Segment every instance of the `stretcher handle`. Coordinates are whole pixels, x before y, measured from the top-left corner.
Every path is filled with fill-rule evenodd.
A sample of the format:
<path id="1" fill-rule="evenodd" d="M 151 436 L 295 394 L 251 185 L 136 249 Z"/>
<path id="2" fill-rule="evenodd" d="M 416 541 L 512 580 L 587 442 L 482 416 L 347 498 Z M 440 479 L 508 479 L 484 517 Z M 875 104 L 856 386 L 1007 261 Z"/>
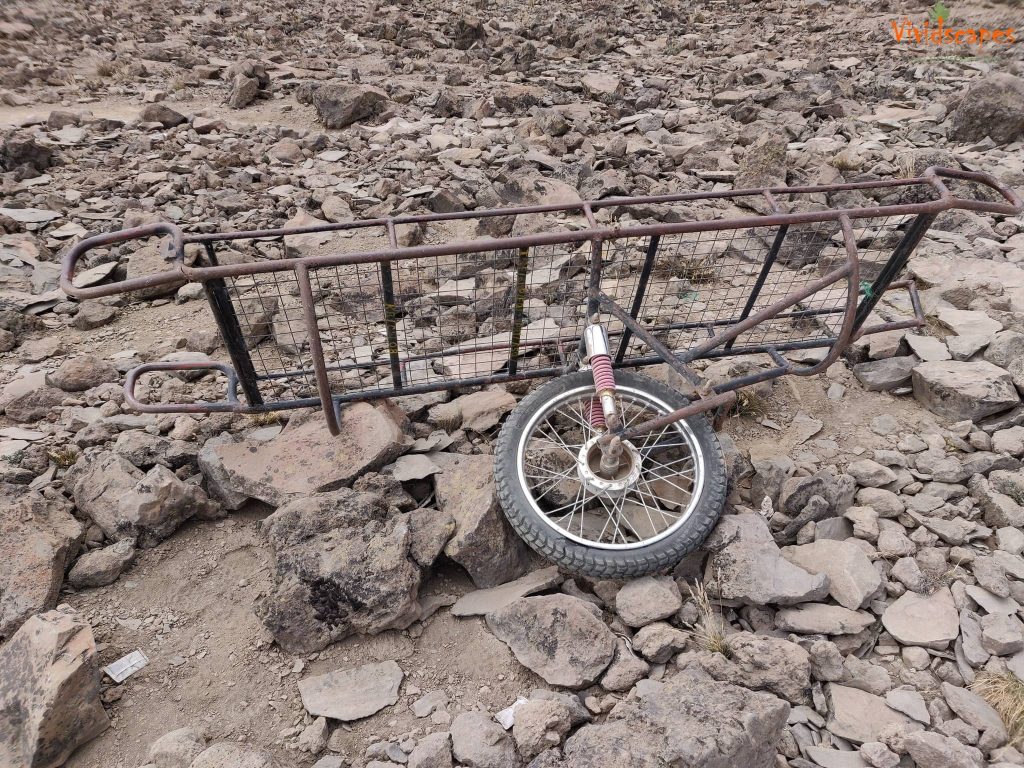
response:
<path id="1" fill-rule="evenodd" d="M 120 230 L 87 238 L 76 244 L 63 258 L 60 280 L 60 287 L 67 296 L 80 300 L 98 298 L 138 290 L 180 283 L 187 280 L 182 270 L 184 259 L 184 236 L 180 228 L 173 224 L 165 222 L 158 222 L 137 227 Z M 149 238 L 157 235 L 168 236 L 167 250 L 175 266 L 166 271 L 97 286 L 77 287 L 73 284 L 74 274 L 79 260 L 90 250 L 132 240 Z"/>

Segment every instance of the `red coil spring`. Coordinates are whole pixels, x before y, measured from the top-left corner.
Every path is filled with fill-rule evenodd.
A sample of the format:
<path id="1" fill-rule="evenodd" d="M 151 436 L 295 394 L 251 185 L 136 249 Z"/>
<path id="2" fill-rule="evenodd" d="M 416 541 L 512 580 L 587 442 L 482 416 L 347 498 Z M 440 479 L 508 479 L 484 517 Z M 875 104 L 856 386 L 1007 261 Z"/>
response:
<path id="1" fill-rule="evenodd" d="M 595 387 L 598 393 L 615 389 L 615 383 L 610 356 L 606 355 L 593 355 L 590 360 Z M 595 428 L 605 429 L 606 423 L 599 397 L 595 396 L 591 400 L 589 408 L 589 416 L 591 424 Z"/>

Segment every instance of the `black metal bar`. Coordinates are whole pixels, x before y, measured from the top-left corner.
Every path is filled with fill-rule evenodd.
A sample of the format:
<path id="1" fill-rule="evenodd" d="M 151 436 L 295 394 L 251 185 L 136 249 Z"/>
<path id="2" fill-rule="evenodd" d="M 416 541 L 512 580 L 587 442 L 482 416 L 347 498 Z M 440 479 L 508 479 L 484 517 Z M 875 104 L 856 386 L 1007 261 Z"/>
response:
<path id="1" fill-rule="evenodd" d="M 737 322 L 744 320 L 748 317 L 756 302 L 780 250 L 789 228 L 789 224 L 784 224 L 779 227 L 761 270 Z M 732 349 L 736 340 L 732 339 L 725 346 L 726 351 Z"/>
<path id="2" fill-rule="evenodd" d="M 631 317 L 636 320 L 642 305 L 660 241 L 660 235 L 654 234 L 650 238 L 643 266 L 637 282 L 636 292 L 630 311 Z M 623 334 L 616 354 L 615 363 L 620 365 L 624 358 L 630 340 L 631 330 L 627 327 Z"/>
<path id="3" fill-rule="evenodd" d="M 396 390 L 403 390 L 397 338 L 397 317 L 392 274 L 390 262 L 382 261 L 379 265 L 382 290 L 384 302 L 385 323 L 392 380 Z"/>
<path id="4" fill-rule="evenodd" d="M 215 320 L 222 335 L 226 348 L 249 406 L 258 406 L 264 403 L 257 381 L 257 376 L 234 306 L 223 278 L 216 278 L 205 282 L 206 294 Z M 213 243 L 204 243 L 207 258 L 212 266 L 217 266 Z"/>
<path id="5" fill-rule="evenodd" d="M 616 303 L 606 296 L 602 295 L 601 306 L 604 310 L 619 320 L 626 326 L 627 332 L 632 331 L 638 338 L 649 346 L 669 366 L 692 384 L 697 384 L 701 381 L 700 377 L 678 358 L 674 352 L 640 325 L 638 321 L 625 311 Z"/>
<path id="6" fill-rule="evenodd" d="M 524 316 L 524 308 L 529 251 L 528 247 L 521 247 L 519 251 L 519 256 L 517 266 L 515 304 L 512 327 L 508 371 L 509 375 L 515 375 L 518 367 L 518 357 L 520 349 L 520 340 Z"/>
<path id="7" fill-rule="evenodd" d="M 779 352 L 775 346 L 769 346 L 767 351 L 769 355 L 778 366 L 788 366 L 790 364 Z"/>
<path id="8" fill-rule="evenodd" d="M 591 261 L 588 288 L 587 321 L 598 312 L 600 300 L 601 265 L 603 254 L 603 241 L 595 238 L 592 242 Z"/>
<path id="9" fill-rule="evenodd" d="M 853 329 L 855 335 L 877 304 L 882 294 L 893 280 L 903 269 L 915 249 L 936 217 L 934 213 L 921 213 L 912 221 L 903 238 L 898 244 L 871 286 L 870 293 L 866 294 L 857 308 Z"/>

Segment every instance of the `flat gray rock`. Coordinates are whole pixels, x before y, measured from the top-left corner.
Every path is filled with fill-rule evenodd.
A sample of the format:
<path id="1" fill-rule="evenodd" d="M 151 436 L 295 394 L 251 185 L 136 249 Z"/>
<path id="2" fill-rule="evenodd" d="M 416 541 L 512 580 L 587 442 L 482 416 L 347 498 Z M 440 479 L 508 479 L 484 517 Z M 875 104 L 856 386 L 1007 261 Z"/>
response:
<path id="1" fill-rule="evenodd" d="M 940 650 L 945 649 L 959 634 L 959 615 L 948 587 L 942 587 L 931 595 L 922 595 L 909 591 L 888 606 L 882 616 L 882 622 L 886 630 L 899 642 L 904 645 L 914 645 Z"/>
<path id="2" fill-rule="evenodd" d="M 487 625 L 498 638 L 506 643 L 521 663 L 542 677 L 550 684 L 573 688 L 583 688 L 595 682 L 612 661 L 615 649 L 615 637 L 601 618 L 599 609 L 591 604 L 568 595 L 558 594 L 519 599 L 486 616 Z"/>
<path id="3" fill-rule="evenodd" d="M 405 675 L 396 661 L 389 661 L 374 663 L 351 669 L 336 671 L 300 680 L 298 685 L 304 708 L 315 717 L 320 716 L 343 721 L 357 720 L 371 715 L 397 702 L 399 687 Z"/>
<path id="4" fill-rule="evenodd" d="M 783 558 L 769 531 L 767 523 L 759 514 L 724 515 L 703 546 L 714 553 L 708 559 L 704 581 L 712 595 L 726 599 L 733 599 L 757 605 L 777 604 L 788 605 L 823 599 L 828 593 L 828 577 L 823 574 L 814 575 Z"/>
<path id="5" fill-rule="evenodd" d="M 857 744 L 879 740 L 879 735 L 888 725 L 909 725 L 912 721 L 907 716 L 889 707 L 883 698 L 856 688 L 831 683 L 828 687 L 828 695 L 830 707 L 830 717 L 827 723 L 828 730 L 835 735 Z"/>
<path id="6" fill-rule="evenodd" d="M 511 582 L 492 588 L 473 591 L 461 597 L 451 608 L 451 615 L 458 616 L 486 615 L 501 608 L 523 597 L 557 587 L 563 580 L 557 566 L 551 566 L 527 574 Z"/>

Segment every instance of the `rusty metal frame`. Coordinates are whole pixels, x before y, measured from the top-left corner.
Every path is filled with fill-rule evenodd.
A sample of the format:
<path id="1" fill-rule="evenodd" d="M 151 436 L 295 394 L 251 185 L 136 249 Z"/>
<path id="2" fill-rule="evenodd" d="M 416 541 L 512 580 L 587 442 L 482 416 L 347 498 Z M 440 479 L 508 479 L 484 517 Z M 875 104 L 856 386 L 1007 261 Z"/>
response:
<path id="1" fill-rule="evenodd" d="M 632 427 L 625 434 L 628 438 L 685 417 L 736 401 L 735 389 L 788 374 L 811 375 L 829 366 L 853 340 L 865 334 L 923 325 L 924 318 L 913 281 L 895 280 L 936 216 L 951 208 L 1015 216 L 1024 208 L 1021 197 L 986 174 L 932 167 L 918 177 L 819 186 L 763 188 L 642 197 L 612 198 L 576 203 L 394 217 L 292 228 L 186 234 L 172 224 L 160 223 L 93 236 L 76 244 L 62 260 L 61 287 L 71 298 L 88 299 L 188 281 L 203 282 L 234 367 L 219 363 L 149 363 L 131 370 L 125 383 L 128 404 L 142 412 L 252 412 L 321 406 L 332 434 L 339 433 L 339 407 L 343 402 L 415 394 L 436 390 L 547 377 L 565 372 L 565 366 L 521 371 L 511 362 L 507 373 L 414 385 L 403 385 L 398 363 L 391 264 L 402 260 L 504 250 L 520 254 L 516 263 L 516 304 L 512 347 L 551 346 L 551 341 L 525 342 L 520 339 L 526 259 L 530 247 L 591 242 L 587 296 L 587 314 L 606 312 L 624 325 L 616 366 L 629 367 L 665 362 L 692 382 L 700 381 L 688 365 L 698 358 L 734 355 L 733 344 L 739 335 L 770 319 L 800 316 L 800 311 L 782 314 L 819 290 L 845 279 L 847 286 L 845 308 L 814 311 L 820 313 L 842 312 L 841 330 L 834 337 L 765 345 L 753 350 L 769 354 L 777 367 L 719 385 L 685 408 L 654 421 Z M 636 319 L 658 239 L 673 234 L 776 227 L 776 239 L 738 321 L 725 323 L 725 328 L 689 350 L 672 351 L 653 332 L 673 328 L 644 328 Z M 383 292 L 392 388 L 335 395 L 332 391 L 319 335 L 310 272 L 318 268 L 377 263 Z M 294 272 L 308 334 L 318 396 L 264 403 L 251 372 L 251 361 L 223 284 L 226 278 L 286 271 Z M 755 313 L 756 298 L 790 226 L 830 221 L 839 222 L 848 255 L 844 265 Z M 215 242 L 370 228 L 385 227 L 391 247 L 381 250 L 220 265 L 212 253 Z M 588 226 L 576 230 L 400 248 L 395 227 L 402 225 L 546 213 L 582 214 Z M 92 249 L 155 236 L 165 236 L 172 267 L 164 272 L 93 287 L 74 287 L 74 274 L 79 260 Z M 762 196 L 773 213 L 718 220 L 614 226 L 599 225 L 595 211 L 681 202 Z M 135 385 L 143 372 L 217 370 L 228 378 L 226 401 L 217 403 L 141 403 L 135 395 Z M 851 221 L 859 219 L 909 215 L 916 217 L 860 304 L 857 249 Z M 603 242 L 627 237 L 648 237 L 653 244 L 630 312 L 601 292 Z M 783 213 L 776 196 L 890 188 L 929 186 L 937 198 L 926 202 Z M 915 318 L 864 326 L 882 292 L 898 288 L 909 291 Z M 996 190 L 1005 202 L 960 198 L 951 193 L 943 179 L 973 182 Z M 796 366 L 780 353 L 809 347 L 829 347 L 823 360 L 811 366 Z M 623 357 L 630 335 L 645 343 L 656 354 L 646 357 Z M 185 245 L 202 244 L 208 257 L 206 266 L 186 263 Z M 329 366 L 333 371 L 366 365 L 358 363 Z M 239 385 L 246 396 L 246 404 L 237 397 Z M 407 358 L 429 359 L 444 352 Z M 287 377 L 288 371 L 262 377 Z"/>

